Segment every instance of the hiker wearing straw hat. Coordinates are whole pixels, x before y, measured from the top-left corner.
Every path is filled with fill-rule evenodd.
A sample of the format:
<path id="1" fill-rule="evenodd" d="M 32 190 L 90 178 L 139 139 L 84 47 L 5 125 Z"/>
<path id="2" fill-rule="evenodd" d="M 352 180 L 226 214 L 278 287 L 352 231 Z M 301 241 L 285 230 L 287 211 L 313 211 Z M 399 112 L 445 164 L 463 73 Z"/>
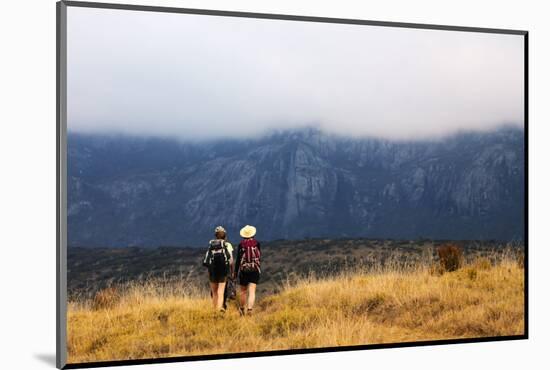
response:
<path id="1" fill-rule="evenodd" d="M 240 315 L 251 314 L 254 307 L 256 287 L 259 282 L 261 273 L 260 264 L 261 255 L 260 244 L 255 238 L 256 230 L 254 226 L 247 225 L 240 230 L 240 234 L 243 239 L 239 244 L 236 261 L 235 270 L 238 277 L 240 289 L 239 300 L 240 305 L 239 309 Z"/>

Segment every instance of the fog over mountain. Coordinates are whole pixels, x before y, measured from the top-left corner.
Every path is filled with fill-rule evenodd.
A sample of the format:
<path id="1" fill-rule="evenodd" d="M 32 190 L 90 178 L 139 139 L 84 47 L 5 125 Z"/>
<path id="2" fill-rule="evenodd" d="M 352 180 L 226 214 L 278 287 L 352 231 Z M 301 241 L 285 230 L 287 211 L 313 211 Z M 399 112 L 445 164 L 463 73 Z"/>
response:
<path id="1" fill-rule="evenodd" d="M 221 223 L 228 228 L 232 240 L 241 226 L 254 223 L 261 239 L 321 237 L 430 238 L 522 240 L 523 236 L 524 180 L 524 38 L 517 35 L 354 25 L 68 7 L 67 88 L 68 166 L 68 239 L 71 246 L 118 246 L 203 245 L 211 237 L 213 228 Z"/>
<path id="2" fill-rule="evenodd" d="M 68 125 L 73 132 L 100 134 L 118 133 L 139 136 L 174 137 L 185 140 L 224 138 L 258 138 L 273 129 L 297 129 L 314 124 L 325 131 L 345 136 L 396 139 L 422 139 L 445 136 L 463 130 L 490 131 L 504 124 L 524 125 L 524 38 L 518 35 L 322 23 L 68 7 Z"/>
<path id="3" fill-rule="evenodd" d="M 70 133 L 68 140 L 68 240 L 70 246 L 122 246 L 203 245 L 212 235 L 213 228 L 220 223 L 229 229 L 229 239 L 238 239 L 238 229 L 246 224 L 257 225 L 260 239 L 269 240 L 281 238 L 334 237 L 471 239 L 517 240 L 524 238 L 524 134 L 522 128 L 504 127 L 488 132 L 467 132 L 436 140 L 397 141 L 371 138 L 357 138 L 331 135 L 315 128 L 286 130 L 252 139 L 233 139 L 187 142 L 151 137 L 111 136 Z"/>

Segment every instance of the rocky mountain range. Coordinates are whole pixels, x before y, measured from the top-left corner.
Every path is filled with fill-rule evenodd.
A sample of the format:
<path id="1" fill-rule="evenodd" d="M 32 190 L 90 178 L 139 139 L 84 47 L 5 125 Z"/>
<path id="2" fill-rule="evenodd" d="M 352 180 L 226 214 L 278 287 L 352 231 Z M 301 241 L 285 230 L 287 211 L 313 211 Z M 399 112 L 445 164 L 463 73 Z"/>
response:
<path id="1" fill-rule="evenodd" d="M 259 138 L 183 142 L 171 139 L 68 133 L 68 246 L 160 246 L 173 245 L 202 246 L 212 237 L 214 226 L 223 225 L 228 229 L 230 239 L 237 240 L 239 228 L 249 223 L 258 227 L 258 238 L 263 240 L 317 238 L 321 237 L 342 238 L 364 237 L 402 239 L 428 238 L 433 239 L 524 240 L 524 131 L 517 128 L 505 127 L 490 132 L 462 133 L 435 140 L 395 141 L 372 138 L 355 138 L 334 136 L 312 128 L 271 133 Z"/>

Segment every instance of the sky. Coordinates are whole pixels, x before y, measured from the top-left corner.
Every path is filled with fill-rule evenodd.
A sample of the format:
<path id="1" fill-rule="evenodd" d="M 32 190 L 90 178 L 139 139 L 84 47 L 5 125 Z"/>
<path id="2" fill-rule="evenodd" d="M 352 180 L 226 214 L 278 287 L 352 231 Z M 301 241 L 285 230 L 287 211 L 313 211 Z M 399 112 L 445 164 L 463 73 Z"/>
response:
<path id="1" fill-rule="evenodd" d="M 328 132 L 351 137 L 377 137 L 391 139 L 421 139 L 445 136 L 459 131 L 490 130 L 503 125 L 523 126 L 524 108 L 523 36 L 511 35 L 275 20 L 69 7 L 67 35 L 68 131 L 87 133 L 110 133 L 195 139 L 254 137 L 275 129 L 281 130 L 315 126 Z"/>

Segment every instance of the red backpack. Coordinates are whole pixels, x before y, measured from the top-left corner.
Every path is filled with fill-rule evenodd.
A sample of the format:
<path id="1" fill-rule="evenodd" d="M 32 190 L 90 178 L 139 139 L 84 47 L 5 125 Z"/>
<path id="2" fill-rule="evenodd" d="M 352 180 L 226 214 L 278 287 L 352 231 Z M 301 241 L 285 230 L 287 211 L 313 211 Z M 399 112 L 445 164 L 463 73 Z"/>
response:
<path id="1" fill-rule="evenodd" d="M 260 258 L 261 254 L 260 250 L 258 246 L 258 242 L 254 239 L 245 239 L 240 242 L 241 250 L 241 258 L 239 270 L 247 272 L 254 271 L 260 272 Z"/>

